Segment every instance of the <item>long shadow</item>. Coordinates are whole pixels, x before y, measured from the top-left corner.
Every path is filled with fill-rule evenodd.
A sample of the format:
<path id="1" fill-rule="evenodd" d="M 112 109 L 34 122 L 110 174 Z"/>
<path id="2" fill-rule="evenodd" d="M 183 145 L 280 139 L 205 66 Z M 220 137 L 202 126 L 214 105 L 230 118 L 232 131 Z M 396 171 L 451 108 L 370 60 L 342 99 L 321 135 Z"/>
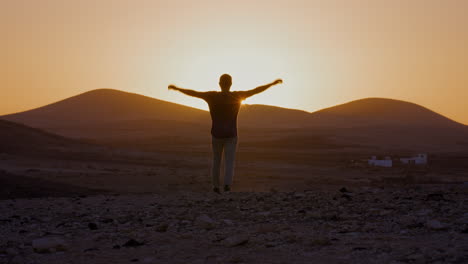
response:
<path id="1" fill-rule="evenodd" d="M 98 194 L 107 193 L 107 191 L 96 189 L 92 189 L 56 182 L 35 178 L 24 176 L 11 174 L 4 171 L 0 171 L 0 200 L 10 199 L 25 198 L 59 197 L 68 197 Z"/>

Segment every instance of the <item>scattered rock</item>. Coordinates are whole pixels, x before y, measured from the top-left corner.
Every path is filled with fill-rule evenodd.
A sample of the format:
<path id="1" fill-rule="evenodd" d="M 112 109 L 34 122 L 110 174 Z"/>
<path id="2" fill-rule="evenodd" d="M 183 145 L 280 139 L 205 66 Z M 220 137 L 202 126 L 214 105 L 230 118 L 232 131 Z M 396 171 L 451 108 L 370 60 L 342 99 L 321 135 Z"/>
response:
<path id="1" fill-rule="evenodd" d="M 146 257 L 142 259 L 142 263 L 155 263 L 156 259 L 157 258 L 151 257 Z"/>
<path id="2" fill-rule="evenodd" d="M 266 243 L 265 242 L 265 247 L 270 248 L 278 246 L 280 244 L 276 241 L 270 241 Z"/>
<path id="3" fill-rule="evenodd" d="M 235 255 L 236 256 L 232 256 L 229 260 L 230 263 L 245 263 L 246 261 L 243 256 Z"/>
<path id="4" fill-rule="evenodd" d="M 261 211 L 263 212 L 258 212 L 256 215 L 265 217 L 270 216 L 271 212 L 269 211 Z"/>
<path id="5" fill-rule="evenodd" d="M 5 249 L 5 253 L 10 256 L 13 256 L 18 255 L 18 250 L 14 248 L 10 248 L 12 247 Z"/>
<path id="6" fill-rule="evenodd" d="M 279 192 L 278 189 L 271 187 L 270 190 L 270 192 L 274 193 L 278 193 Z"/>
<path id="7" fill-rule="evenodd" d="M 422 260 L 424 259 L 424 255 L 423 255 L 419 253 L 416 253 L 409 255 L 405 258 L 410 261 L 415 261 Z"/>
<path id="8" fill-rule="evenodd" d="M 366 247 L 355 247 L 351 250 L 356 251 L 368 250 L 368 248 Z"/>
<path id="9" fill-rule="evenodd" d="M 207 256 L 204 261 L 204 264 L 215 264 L 219 263 L 219 258 L 216 256 Z"/>
<path id="10" fill-rule="evenodd" d="M 25 258 L 19 255 L 14 256 L 10 261 L 9 264 L 21 264 L 28 263 Z"/>
<path id="11" fill-rule="evenodd" d="M 317 247 L 317 246 L 321 247 L 323 246 L 327 246 L 331 245 L 331 241 L 326 237 L 315 237 L 310 239 L 307 244 L 310 246 Z"/>
<path id="12" fill-rule="evenodd" d="M 97 230 L 98 228 L 97 224 L 95 223 L 89 223 L 88 226 L 89 229 L 92 230 Z"/>
<path id="13" fill-rule="evenodd" d="M 350 192 L 347 188 L 343 187 L 339 190 L 339 191 L 343 193 L 347 193 Z"/>
<path id="14" fill-rule="evenodd" d="M 464 229 L 461 230 L 461 233 L 466 234 L 468 233 L 468 226 L 465 226 Z"/>
<path id="15" fill-rule="evenodd" d="M 273 232 L 277 232 L 278 231 L 278 227 L 276 225 L 270 224 L 263 224 L 259 226 L 258 225 L 257 232 L 259 234 L 264 234 Z"/>
<path id="16" fill-rule="evenodd" d="M 374 192 L 364 192 L 358 187 L 351 186 L 353 191 L 332 187 L 331 192 L 311 191 L 267 193 L 233 193 L 228 197 L 216 196 L 200 193 L 189 193 L 182 197 L 170 197 L 147 195 L 124 195 L 109 203 L 103 203 L 106 196 L 89 197 L 80 204 L 63 199 L 28 200 L 0 202 L 0 208 L 20 217 L 8 213 L 7 220 L 0 219 L 0 232 L 5 241 L 0 242 L 0 263 L 33 263 L 38 258 L 46 262 L 69 262 L 72 258 L 84 256 L 92 258 L 97 262 L 116 261 L 144 263 L 167 263 L 171 262 L 190 263 L 250 263 L 259 258 L 265 263 L 300 263 L 307 254 L 313 259 L 327 255 L 331 263 L 346 262 L 353 263 L 371 260 L 381 263 L 392 263 L 393 259 L 405 263 L 428 263 L 463 262 L 463 240 L 468 232 L 468 215 L 465 204 L 466 196 L 465 190 L 454 192 L 442 189 L 445 197 L 427 196 L 436 191 L 424 189 L 418 190 L 390 187 Z M 60 238 L 59 244 L 42 245 L 31 238 L 53 239 Z M 58 254 L 41 256 L 33 252 L 56 252 Z M 438 237 L 434 240 L 426 240 L 431 233 Z M 147 205 L 156 201 L 149 211 Z M 46 217 L 51 217 L 50 222 L 44 223 Z M 448 199 L 457 203 L 446 202 L 442 199 Z M 224 247 L 226 252 L 221 252 L 219 247 Z M 276 253 L 265 256 L 268 251 Z M 94 208 L 91 203 L 100 205 Z M 352 197 L 349 202 L 345 196 Z"/>
<path id="17" fill-rule="evenodd" d="M 430 220 L 426 222 L 426 227 L 433 230 L 444 230 L 448 228 L 448 225 L 444 224 L 437 220 Z"/>
<path id="18" fill-rule="evenodd" d="M 300 192 L 295 192 L 294 194 L 294 198 L 299 199 L 304 198 L 306 195 L 304 193 Z"/>
<path id="19" fill-rule="evenodd" d="M 166 223 L 163 223 L 159 224 L 157 227 L 156 225 L 155 231 L 158 232 L 166 232 L 168 229 L 169 225 Z"/>
<path id="20" fill-rule="evenodd" d="M 417 210 L 416 215 L 421 216 L 425 216 L 431 214 L 433 211 L 430 209 L 422 209 L 418 211 Z"/>
<path id="21" fill-rule="evenodd" d="M 209 230 L 214 229 L 216 225 L 216 222 L 208 216 L 204 214 L 196 218 L 195 223 L 195 225 L 201 228 Z"/>
<path id="22" fill-rule="evenodd" d="M 446 200 L 443 194 L 439 193 L 431 193 L 426 196 L 426 201 L 444 201 Z"/>
<path id="23" fill-rule="evenodd" d="M 126 247 L 138 247 L 143 245 L 146 243 L 135 241 L 137 240 L 131 239 L 129 240 L 124 244 L 121 246 Z"/>
<path id="24" fill-rule="evenodd" d="M 183 216 L 178 220 L 180 220 L 179 224 L 183 225 L 187 225 L 191 223 L 191 221 L 187 219 L 183 219 L 187 216 Z"/>
<path id="25" fill-rule="evenodd" d="M 39 238 L 32 241 L 32 246 L 35 252 L 40 253 L 49 253 L 57 251 L 63 251 L 67 250 L 67 246 L 65 240 L 59 237 L 42 237 L 44 238 Z"/>
<path id="26" fill-rule="evenodd" d="M 347 193 L 344 193 L 344 195 L 343 193 L 341 197 L 347 199 L 345 200 L 351 201 L 352 200 L 352 196 Z"/>
<path id="27" fill-rule="evenodd" d="M 88 248 L 83 251 L 83 252 L 98 251 L 99 251 L 99 248 L 95 247 L 91 247 L 93 248 Z"/>
<path id="28" fill-rule="evenodd" d="M 243 245 L 249 242 L 249 236 L 244 234 L 239 234 L 237 235 L 231 236 L 225 239 L 223 242 L 225 246 L 232 247 Z"/>
<path id="29" fill-rule="evenodd" d="M 462 217 L 456 220 L 456 223 L 461 224 L 468 224 L 468 213 L 465 213 Z"/>
<path id="30" fill-rule="evenodd" d="M 381 210 L 380 212 L 379 210 L 379 215 L 382 216 L 387 216 L 393 214 L 393 211 L 391 210 Z"/>
<path id="31" fill-rule="evenodd" d="M 183 233 L 179 235 L 179 238 L 182 239 L 193 239 L 193 234 L 189 233 Z"/>
<path id="32" fill-rule="evenodd" d="M 419 222 L 415 223 L 412 223 L 407 225 L 406 227 L 412 229 L 419 228 L 423 228 L 424 226 L 424 224 Z"/>
<path id="33" fill-rule="evenodd" d="M 111 218 L 104 218 L 106 219 L 102 219 L 101 222 L 101 223 L 105 223 L 105 224 L 114 222 L 115 221 Z"/>
<path id="34" fill-rule="evenodd" d="M 230 226 L 234 225 L 233 221 L 232 221 L 228 219 L 223 219 L 223 223 L 226 225 Z"/>

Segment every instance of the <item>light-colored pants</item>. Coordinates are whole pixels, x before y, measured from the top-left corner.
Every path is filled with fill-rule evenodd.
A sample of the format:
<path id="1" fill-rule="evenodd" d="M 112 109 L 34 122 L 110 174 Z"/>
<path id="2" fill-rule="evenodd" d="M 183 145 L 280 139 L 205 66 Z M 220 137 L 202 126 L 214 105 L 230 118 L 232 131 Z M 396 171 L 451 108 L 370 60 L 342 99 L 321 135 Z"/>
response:
<path id="1" fill-rule="evenodd" d="M 234 171 L 234 164 L 237 145 L 237 137 L 229 138 L 218 138 L 212 137 L 213 162 L 212 165 L 212 175 L 213 187 L 219 187 L 219 183 L 221 164 L 223 152 L 224 152 L 224 157 L 225 163 L 224 170 L 224 185 L 231 185 L 232 183 Z"/>

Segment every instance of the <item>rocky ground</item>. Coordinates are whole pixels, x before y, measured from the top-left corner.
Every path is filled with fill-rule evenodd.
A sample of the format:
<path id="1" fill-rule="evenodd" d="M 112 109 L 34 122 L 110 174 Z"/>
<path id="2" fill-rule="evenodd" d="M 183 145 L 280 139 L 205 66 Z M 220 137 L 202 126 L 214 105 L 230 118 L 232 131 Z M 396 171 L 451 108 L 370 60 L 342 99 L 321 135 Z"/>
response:
<path id="1" fill-rule="evenodd" d="M 330 191 L 314 190 L 299 192 L 275 192 L 253 193 L 237 192 L 224 194 L 183 192 L 168 194 L 115 195 L 109 194 L 83 197 L 22 199 L 0 201 L 0 263 L 346 263 L 468 263 L 468 185 L 439 186 L 416 186 L 401 188 L 338 188 Z"/>

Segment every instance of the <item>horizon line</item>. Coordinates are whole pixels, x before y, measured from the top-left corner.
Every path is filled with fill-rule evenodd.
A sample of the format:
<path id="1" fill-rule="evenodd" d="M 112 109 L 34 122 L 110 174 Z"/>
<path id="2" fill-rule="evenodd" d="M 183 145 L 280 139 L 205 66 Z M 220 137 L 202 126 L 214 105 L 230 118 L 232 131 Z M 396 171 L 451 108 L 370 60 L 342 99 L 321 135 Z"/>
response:
<path id="1" fill-rule="evenodd" d="M 322 108 L 311 112 L 303 109 L 284 107 L 275 105 L 263 104 L 242 104 L 248 106 L 265 106 L 291 110 L 299 111 L 311 114 L 328 109 L 339 106 L 358 101 L 362 100 L 371 99 L 377 99 L 390 100 L 402 102 L 416 105 L 439 115 L 452 121 L 468 127 L 468 124 L 463 123 L 455 120 L 436 111 L 419 104 L 412 102 L 399 99 L 383 97 L 366 97 L 348 101 L 327 107 Z M 84 94 L 94 92 L 101 90 L 107 90 L 137 95 L 161 101 L 195 109 L 207 112 L 209 112 L 209 110 L 204 109 L 172 101 L 168 101 L 154 97 L 134 92 L 130 92 L 125 90 L 121 90 L 113 88 L 95 88 L 75 95 L 69 96 L 59 100 L 36 107 L 21 111 L 14 112 L 0 115 L 0 118 L 4 116 L 13 115 L 22 113 L 38 109 L 52 105 L 71 98 L 77 97 Z"/>

